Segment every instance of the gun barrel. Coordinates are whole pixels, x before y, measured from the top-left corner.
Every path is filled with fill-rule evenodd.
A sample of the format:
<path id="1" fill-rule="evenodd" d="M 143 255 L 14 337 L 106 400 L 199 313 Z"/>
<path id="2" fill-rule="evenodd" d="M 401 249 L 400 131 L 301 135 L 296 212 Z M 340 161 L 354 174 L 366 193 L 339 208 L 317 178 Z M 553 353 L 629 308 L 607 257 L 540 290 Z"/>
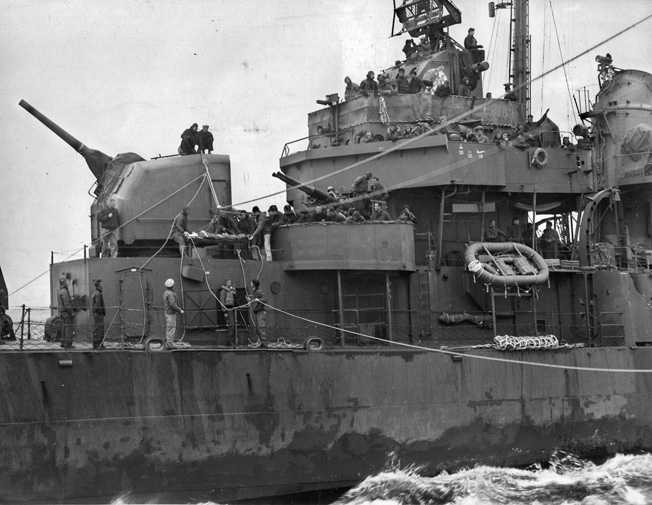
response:
<path id="1" fill-rule="evenodd" d="M 328 194 L 312 186 L 307 185 L 293 178 L 286 175 L 281 172 L 277 172 L 272 174 L 272 176 L 277 178 L 289 185 L 293 186 L 309 195 L 311 197 L 324 202 L 332 203 L 336 203 L 339 201 Z"/>
<path id="2" fill-rule="evenodd" d="M 48 118 L 24 100 L 21 100 L 18 104 L 37 119 L 79 153 L 83 150 L 84 144 Z"/>
<path id="3" fill-rule="evenodd" d="M 96 178 L 99 184 L 106 168 L 112 159 L 111 157 L 99 151 L 90 148 L 86 146 L 80 141 L 71 135 L 24 100 L 21 100 L 18 104 L 37 119 L 60 138 L 84 157 L 91 171 Z"/>

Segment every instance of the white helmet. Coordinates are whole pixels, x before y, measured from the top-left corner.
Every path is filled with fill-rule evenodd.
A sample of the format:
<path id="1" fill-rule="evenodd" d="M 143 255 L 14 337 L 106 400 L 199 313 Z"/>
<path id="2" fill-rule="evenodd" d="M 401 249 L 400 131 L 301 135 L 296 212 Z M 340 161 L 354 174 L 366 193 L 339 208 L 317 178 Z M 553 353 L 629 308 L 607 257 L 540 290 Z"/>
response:
<path id="1" fill-rule="evenodd" d="M 169 288 L 173 287 L 175 283 L 173 279 L 170 278 L 165 281 L 165 286 Z"/>

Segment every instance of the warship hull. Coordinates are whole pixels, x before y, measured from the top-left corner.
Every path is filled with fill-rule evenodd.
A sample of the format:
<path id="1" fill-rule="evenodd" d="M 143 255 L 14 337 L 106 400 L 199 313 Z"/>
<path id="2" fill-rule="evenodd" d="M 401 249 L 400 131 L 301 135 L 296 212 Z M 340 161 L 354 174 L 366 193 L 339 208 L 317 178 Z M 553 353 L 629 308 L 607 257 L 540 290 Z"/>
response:
<path id="1" fill-rule="evenodd" d="M 517 465 L 546 459 L 555 449 L 569 449 L 580 455 L 599 455 L 652 447 L 652 375 L 591 371 L 595 369 L 652 369 L 652 348 L 613 347 L 503 353 L 493 350 L 469 350 L 459 355 L 413 350 L 381 349 L 263 350 L 176 350 L 172 352 L 115 351 L 91 352 L 7 352 L 0 354 L 3 400 L 0 415 L 0 497 L 3 502 L 105 502 L 123 494 L 138 499 L 170 501 L 235 500 L 349 486 L 386 467 L 416 465 L 424 475 L 476 464 Z"/>

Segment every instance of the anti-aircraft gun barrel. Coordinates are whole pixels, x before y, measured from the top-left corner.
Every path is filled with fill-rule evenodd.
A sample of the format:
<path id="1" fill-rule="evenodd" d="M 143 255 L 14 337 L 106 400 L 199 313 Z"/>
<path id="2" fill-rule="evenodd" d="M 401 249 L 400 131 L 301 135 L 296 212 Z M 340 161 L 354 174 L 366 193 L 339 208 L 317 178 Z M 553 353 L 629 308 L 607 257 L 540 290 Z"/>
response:
<path id="1" fill-rule="evenodd" d="M 84 157 L 91 171 L 100 184 L 105 170 L 107 166 L 112 159 L 111 157 L 99 151 L 90 148 L 86 146 L 80 141 L 71 135 L 32 106 L 22 99 L 18 104 L 37 119 L 80 154 Z"/>
<path id="2" fill-rule="evenodd" d="M 297 188 L 316 200 L 326 203 L 338 203 L 337 199 L 322 191 L 312 186 L 307 185 L 299 181 L 280 172 L 272 173 L 272 176 L 279 179 L 287 184 Z"/>

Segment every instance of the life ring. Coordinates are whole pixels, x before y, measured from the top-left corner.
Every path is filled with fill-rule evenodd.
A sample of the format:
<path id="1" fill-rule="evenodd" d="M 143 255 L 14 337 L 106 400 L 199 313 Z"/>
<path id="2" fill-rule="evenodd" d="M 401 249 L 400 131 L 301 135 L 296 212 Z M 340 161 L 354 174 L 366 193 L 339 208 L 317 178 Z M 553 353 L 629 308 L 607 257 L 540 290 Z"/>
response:
<path id="1" fill-rule="evenodd" d="M 317 351 L 322 350 L 324 346 L 324 342 L 321 338 L 315 337 L 308 337 L 304 342 L 304 349 L 307 351 Z"/>
<path id="2" fill-rule="evenodd" d="M 534 151 L 533 156 L 531 162 L 532 165 L 538 168 L 542 168 L 547 165 L 548 161 L 548 154 L 543 148 L 539 147 Z"/>
<path id="3" fill-rule="evenodd" d="M 153 336 L 146 339 L 144 343 L 144 350 L 147 352 L 158 352 L 166 350 L 166 344 L 164 339 L 160 337 Z M 160 346 L 152 347 L 153 342 L 155 344 L 160 344 Z"/>

